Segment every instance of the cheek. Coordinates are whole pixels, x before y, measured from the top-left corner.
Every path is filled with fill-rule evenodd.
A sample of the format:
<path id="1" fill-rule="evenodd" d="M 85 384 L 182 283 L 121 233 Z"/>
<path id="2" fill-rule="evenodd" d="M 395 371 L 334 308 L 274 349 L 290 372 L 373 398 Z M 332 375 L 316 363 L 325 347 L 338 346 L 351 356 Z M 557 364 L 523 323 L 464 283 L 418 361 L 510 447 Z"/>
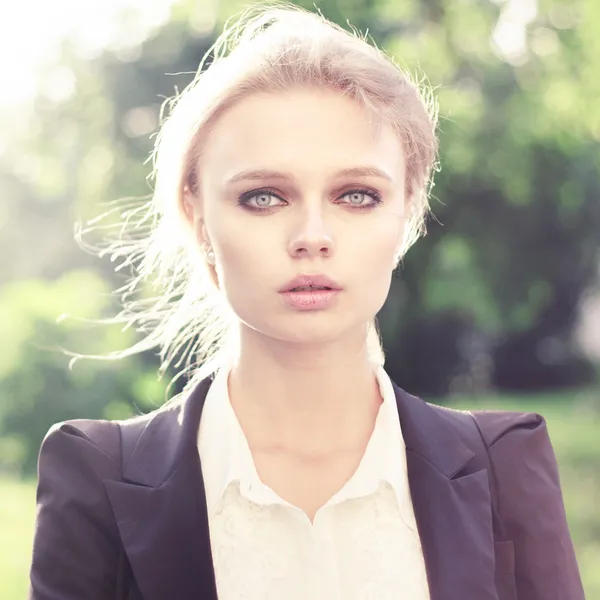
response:
<path id="1" fill-rule="evenodd" d="M 394 258 L 401 243 L 404 230 L 404 216 L 399 212 L 383 214 L 375 219 L 364 228 L 354 246 L 360 257 L 361 262 L 365 265 L 365 275 L 373 277 L 379 277 L 387 271 L 394 270 Z"/>
<path id="2" fill-rule="evenodd" d="M 259 257 L 260 252 L 253 244 L 250 239 L 243 237 L 224 239 L 220 244 L 220 266 L 222 270 L 221 276 L 225 285 L 229 290 L 233 286 L 239 285 L 248 289 L 248 293 L 252 293 L 252 289 L 247 283 L 253 280 L 262 262 Z"/>
<path id="3" fill-rule="evenodd" d="M 378 313 L 383 306 L 389 293 L 394 270 L 397 265 L 395 257 L 402 239 L 404 221 L 401 215 L 392 216 L 388 214 L 383 218 L 378 219 L 366 228 L 356 249 L 358 253 L 354 262 L 357 266 L 357 290 L 362 300 L 364 309 L 370 317 Z"/>
<path id="4" fill-rule="evenodd" d="M 259 236 L 247 228 L 234 232 L 230 230 L 218 233 L 218 243 L 220 258 L 218 275 L 222 290 L 226 293 L 232 305 L 242 302 L 246 304 L 260 298 L 261 290 L 270 285 L 269 274 L 276 272 L 273 258 L 276 248 L 266 235 Z"/>

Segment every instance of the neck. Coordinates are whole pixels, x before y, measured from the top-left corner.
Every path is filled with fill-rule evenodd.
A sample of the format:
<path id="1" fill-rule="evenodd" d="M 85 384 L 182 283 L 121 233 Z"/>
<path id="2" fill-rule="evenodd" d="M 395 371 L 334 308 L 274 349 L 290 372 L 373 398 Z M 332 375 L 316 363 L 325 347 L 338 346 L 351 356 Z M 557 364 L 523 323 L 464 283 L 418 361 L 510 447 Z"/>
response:
<path id="1" fill-rule="evenodd" d="M 233 365 L 229 378 L 229 392 L 232 404 L 251 446 L 257 444 L 313 453 L 325 453 L 334 449 L 359 443 L 370 435 L 381 402 L 381 398 L 375 375 L 375 366 L 368 353 L 364 332 L 333 343 L 316 345 L 283 343 L 244 329 L 240 333 L 239 354 Z"/>

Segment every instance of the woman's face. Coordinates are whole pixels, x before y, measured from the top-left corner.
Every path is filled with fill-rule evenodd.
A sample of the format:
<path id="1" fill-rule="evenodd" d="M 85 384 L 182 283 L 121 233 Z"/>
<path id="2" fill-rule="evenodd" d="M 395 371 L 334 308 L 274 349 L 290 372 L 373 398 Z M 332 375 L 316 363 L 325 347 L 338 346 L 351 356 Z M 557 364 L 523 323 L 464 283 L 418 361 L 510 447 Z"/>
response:
<path id="1" fill-rule="evenodd" d="M 304 89 L 275 94 L 257 93 L 243 99 L 222 114 L 206 138 L 198 168 L 199 182 L 197 197 L 185 196 L 187 217 L 194 222 L 199 242 L 213 246 L 219 287 L 243 325 L 260 334 L 283 341 L 306 343 L 334 342 L 365 331 L 366 324 L 372 320 L 385 301 L 403 233 L 405 218 L 405 169 L 401 142 L 387 124 L 376 133 L 362 108 L 349 99 L 329 90 Z M 308 310 L 295 304 L 279 290 L 298 275 L 326 275 L 342 288 L 324 303 Z"/>

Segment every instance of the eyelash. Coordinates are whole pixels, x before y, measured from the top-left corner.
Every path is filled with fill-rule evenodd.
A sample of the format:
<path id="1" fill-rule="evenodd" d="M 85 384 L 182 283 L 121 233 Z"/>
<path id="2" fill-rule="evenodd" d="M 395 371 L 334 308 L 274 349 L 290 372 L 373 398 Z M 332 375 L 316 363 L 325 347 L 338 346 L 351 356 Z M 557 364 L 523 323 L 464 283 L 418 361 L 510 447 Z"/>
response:
<path id="1" fill-rule="evenodd" d="M 279 199 L 283 200 L 279 195 L 267 189 L 260 189 L 258 190 L 252 190 L 241 194 L 238 199 L 238 204 L 255 212 L 267 212 L 273 210 L 275 206 L 264 207 L 250 206 L 250 200 L 260 195 L 269 195 Z M 372 200 L 371 204 L 361 205 L 353 205 L 347 202 L 339 203 L 351 206 L 355 210 L 369 210 L 374 208 L 382 202 L 382 196 L 374 190 L 366 188 L 356 188 L 345 192 L 339 197 L 343 197 L 354 194 L 363 194 L 369 196 Z"/>

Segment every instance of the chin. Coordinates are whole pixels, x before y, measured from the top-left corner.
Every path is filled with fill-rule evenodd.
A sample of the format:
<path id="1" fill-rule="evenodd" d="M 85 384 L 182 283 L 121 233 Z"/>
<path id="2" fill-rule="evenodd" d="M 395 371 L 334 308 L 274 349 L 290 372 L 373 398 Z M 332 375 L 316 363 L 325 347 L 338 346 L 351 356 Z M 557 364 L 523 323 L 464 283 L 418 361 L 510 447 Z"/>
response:
<path id="1" fill-rule="evenodd" d="M 320 317 L 316 315 L 309 315 L 309 319 L 293 318 L 286 324 L 276 328 L 271 326 L 263 333 L 282 342 L 294 344 L 317 346 L 341 342 L 358 335 L 364 335 L 365 327 L 363 323 L 343 323 L 331 315 L 320 315 Z M 299 315 L 303 317 L 307 315 Z"/>

